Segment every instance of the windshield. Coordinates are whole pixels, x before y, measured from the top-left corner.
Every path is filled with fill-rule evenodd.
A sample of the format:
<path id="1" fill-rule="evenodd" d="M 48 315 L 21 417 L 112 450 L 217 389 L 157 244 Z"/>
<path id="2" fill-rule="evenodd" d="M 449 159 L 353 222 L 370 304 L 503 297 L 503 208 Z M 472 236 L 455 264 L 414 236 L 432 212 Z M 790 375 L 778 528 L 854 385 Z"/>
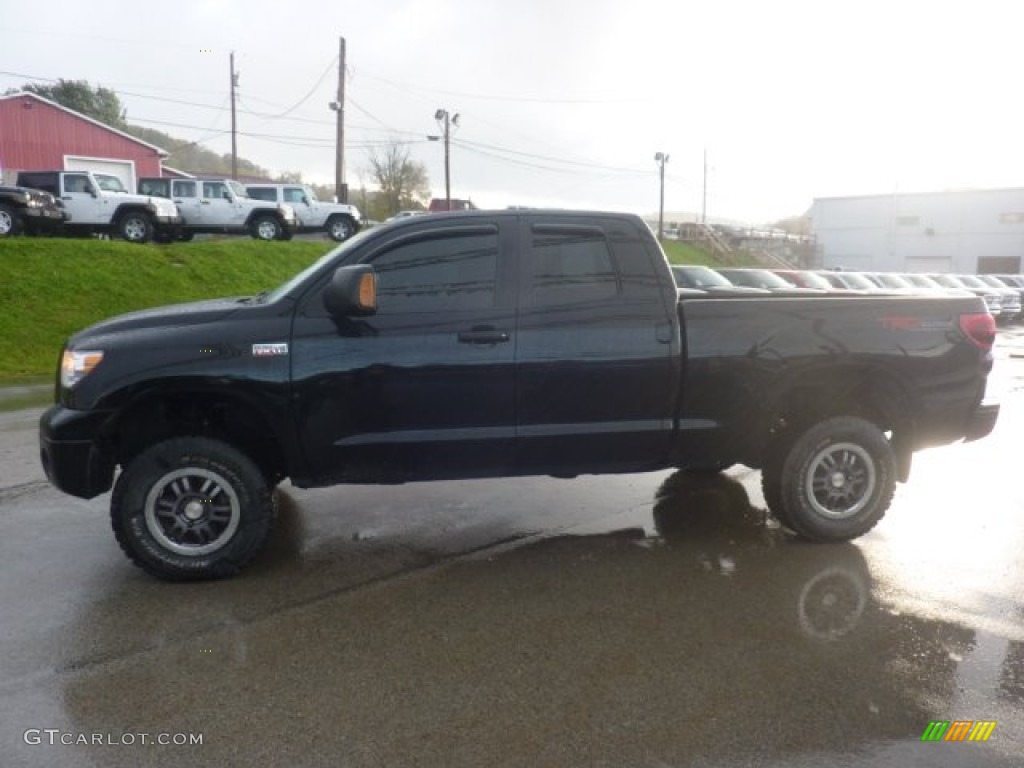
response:
<path id="1" fill-rule="evenodd" d="M 980 288 L 984 289 L 989 287 L 975 276 L 967 275 L 959 275 L 957 277 L 963 285 L 972 288 Z"/>
<path id="2" fill-rule="evenodd" d="M 1007 285 L 997 278 L 991 275 L 978 275 L 976 278 L 991 287 L 1002 289 L 1006 289 Z"/>
<path id="3" fill-rule="evenodd" d="M 898 275 L 887 273 L 876 273 L 874 276 L 880 285 L 887 288 L 896 289 L 906 289 L 911 287 L 909 283 Z"/>
<path id="4" fill-rule="evenodd" d="M 915 286 L 931 289 L 942 288 L 939 284 L 932 279 L 925 275 L 919 274 L 908 274 L 903 276 L 908 282 Z"/>
<path id="5" fill-rule="evenodd" d="M 319 201 L 314 190 L 310 187 L 304 187 L 303 190 L 310 204 L 311 203 L 318 203 Z"/>
<path id="6" fill-rule="evenodd" d="M 227 183 L 235 195 L 240 198 L 247 198 L 248 196 L 247 191 L 242 184 L 234 180 L 227 180 Z"/>
<path id="7" fill-rule="evenodd" d="M 283 284 L 260 296 L 261 301 L 272 302 L 287 295 L 318 271 L 327 263 L 339 257 L 342 253 L 359 244 L 372 230 L 367 229 L 360 232 L 326 253 L 306 268 L 298 273 Z"/>
<path id="8" fill-rule="evenodd" d="M 949 288 L 964 288 L 963 284 L 950 275 L 943 273 L 931 275 L 931 278 L 940 285 Z"/>
<path id="9" fill-rule="evenodd" d="M 735 285 L 763 288 L 771 290 L 781 290 L 792 289 L 794 286 L 775 274 L 767 271 L 754 269 L 750 270 L 722 270 L 721 273 Z"/>
<path id="10" fill-rule="evenodd" d="M 845 273 L 838 273 L 839 279 L 848 287 L 854 289 L 872 291 L 877 290 L 877 286 L 865 276 L 858 273 Z"/>
<path id="11" fill-rule="evenodd" d="M 698 266 L 673 266 L 672 271 L 679 286 L 698 289 L 717 288 L 729 288 L 734 287 L 730 281 L 710 268 Z"/>
<path id="12" fill-rule="evenodd" d="M 833 287 L 829 281 L 820 275 L 811 272 L 803 271 L 794 274 L 791 276 L 785 273 L 781 275 L 784 279 L 798 287 L 806 287 L 824 290 L 831 290 Z"/>
<path id="13" fill-rule="evenodd" d="M 93 175 L 101 189 L 105 191 L 118 192 L 125 192 L 127 191 L 118 177 L 107 174 L 98 174 Z"/>

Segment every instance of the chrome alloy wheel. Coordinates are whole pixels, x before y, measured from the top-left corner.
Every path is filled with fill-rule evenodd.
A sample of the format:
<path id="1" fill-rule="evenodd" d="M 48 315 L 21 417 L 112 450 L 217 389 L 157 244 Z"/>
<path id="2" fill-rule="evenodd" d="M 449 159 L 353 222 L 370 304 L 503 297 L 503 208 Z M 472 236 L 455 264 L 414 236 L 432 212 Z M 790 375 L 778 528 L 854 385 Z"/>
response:
<path id="1" fill-rule="evenodd" d="M 808 466 L 805 483 L 807 498 L 815 512 L 829 519 L 845 519 L 856 515 L 870 503 L 877 484 L 875 464 L 867 450 L 855 443 L 835 443 L 824 448 L 814 456 Z"/>
<path id="2" fill-rule="evenodd" d="M 146 498 L 144 511 L 145 523 L 148 531 L 161 546 L 180 555 L 200 556 L 215 552 L 231 540 L 239 525 L 241 514 L 241 507 L 235 491 L 224 477 L 213 471 L 196 467 L 177 469 L 161 477 L 150 490 Z"/>
<path id="3" fill-rule="evenodd" d="M 263 219 L 258 222 L 256 229 L 257 235 L 259 239 L 269 241 L 277 239 L 279 232 L 279 226 L 271 219 Z"/>

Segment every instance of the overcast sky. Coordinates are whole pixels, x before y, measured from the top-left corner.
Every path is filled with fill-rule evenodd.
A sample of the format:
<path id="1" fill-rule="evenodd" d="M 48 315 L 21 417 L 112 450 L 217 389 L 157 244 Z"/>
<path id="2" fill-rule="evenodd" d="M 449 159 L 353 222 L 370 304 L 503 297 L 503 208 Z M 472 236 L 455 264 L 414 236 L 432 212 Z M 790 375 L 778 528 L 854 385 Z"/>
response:
<path id="1" fill-rule="evenodd" d="M 657 151 L 667 153 L 665 205 L 669 211 L 700 211 L 707 151 L 707 216 L 759 224 L 806 211 L 814 197 L 1024 185 L 1024 68 L 1021 0 L 860 0 L 856 2 L 777 0 L 708 0 L 698 3 L 663 0 L 305 0 L 178 0 L 173 2 L 51 0 L 43 5 L 5 1 L 0 24 L 0 91 L 31 81 L 82 79 L 117 90 L 131 123 L 155 127 L 222 153 L 230 152 L 229 53 L 235 51 L 239 80 L 238 153 L 271 171 L 301 171 L 307 181 L 334 183 L 334 115 L 327 106 L 337 93 L 338 38 L 347 38 L 346 173 L 350 186 L 359 186 L 369 147 L 398 140 L 427 167 L 435 195 L 444 195 L 443 148 L 425 137 L 440 132 L 433 116 L 438 107 L 460 115 L 451 151 L 452 197 L 469 197 L 485 208 L 520 204 L 602 208 L 647 213 L 658 209 Z"/>

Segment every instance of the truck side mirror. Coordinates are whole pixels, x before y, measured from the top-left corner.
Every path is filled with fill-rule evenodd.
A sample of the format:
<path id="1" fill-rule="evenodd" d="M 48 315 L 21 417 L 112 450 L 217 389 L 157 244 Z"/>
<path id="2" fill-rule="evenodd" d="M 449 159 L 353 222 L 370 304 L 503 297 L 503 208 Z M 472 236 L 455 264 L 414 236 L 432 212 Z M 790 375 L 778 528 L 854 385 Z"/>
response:
<path id="1" fill-rule="evenodd" d="M 372 265 L 358 264 L 339 267 L 335 272 L 323 295 L 324 306 L 331 315 L 337 317 L 374 315 L 377 309 L 377 284 L 376 275 Z"/>

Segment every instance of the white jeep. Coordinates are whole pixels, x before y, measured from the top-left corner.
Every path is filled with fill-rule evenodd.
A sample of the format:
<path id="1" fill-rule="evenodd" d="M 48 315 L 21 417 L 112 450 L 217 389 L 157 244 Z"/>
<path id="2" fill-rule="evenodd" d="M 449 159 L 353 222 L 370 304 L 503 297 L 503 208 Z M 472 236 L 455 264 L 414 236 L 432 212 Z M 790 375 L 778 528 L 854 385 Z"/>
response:
<path id="1" fill-rule="evenodd" d="M 146 242 L 155 236 L 173 237 L 180 227 L 182 219 L 177 207 L 169 200 L 132 193 L 125 189 L 118 177 L 107 174 L 84 171 L 22 171 L 17 178 L 18 185 L 48 192 L 61 201 L 66 216 L 62 228 L 66 233 L 85 235 L 95 234 L 118 235 L 131 242 Z"/>
<path id="2" fill-rule="evenodd" d="M 254 238 L 262 240 L 288 240 L 295 233 L 298 222 L 293 206 L 283 203 L 275 204 L 249 197 L 243 185 L 232 179 L 213 179 L 150 177 L 138 180 L 140 193 L 171 199 L 178 207 L 184 220 L 182 227 L 182 239 L 190 239 L 196 233 L 250 234 Z"/>
<path id="3" fill-rule="evenodd" d="M 291 205 L 294 209 L 299 220 L 298 232 L 326 232 L 330 238 L 338 242 L 344 241 L 359 231 L 362 221 L 361 213 L 354 205 L 319 201 L 314 191 L 308 185 L 280 183 L 255 183 L 246 186 L 247 193 L 251 198 Z"/>

